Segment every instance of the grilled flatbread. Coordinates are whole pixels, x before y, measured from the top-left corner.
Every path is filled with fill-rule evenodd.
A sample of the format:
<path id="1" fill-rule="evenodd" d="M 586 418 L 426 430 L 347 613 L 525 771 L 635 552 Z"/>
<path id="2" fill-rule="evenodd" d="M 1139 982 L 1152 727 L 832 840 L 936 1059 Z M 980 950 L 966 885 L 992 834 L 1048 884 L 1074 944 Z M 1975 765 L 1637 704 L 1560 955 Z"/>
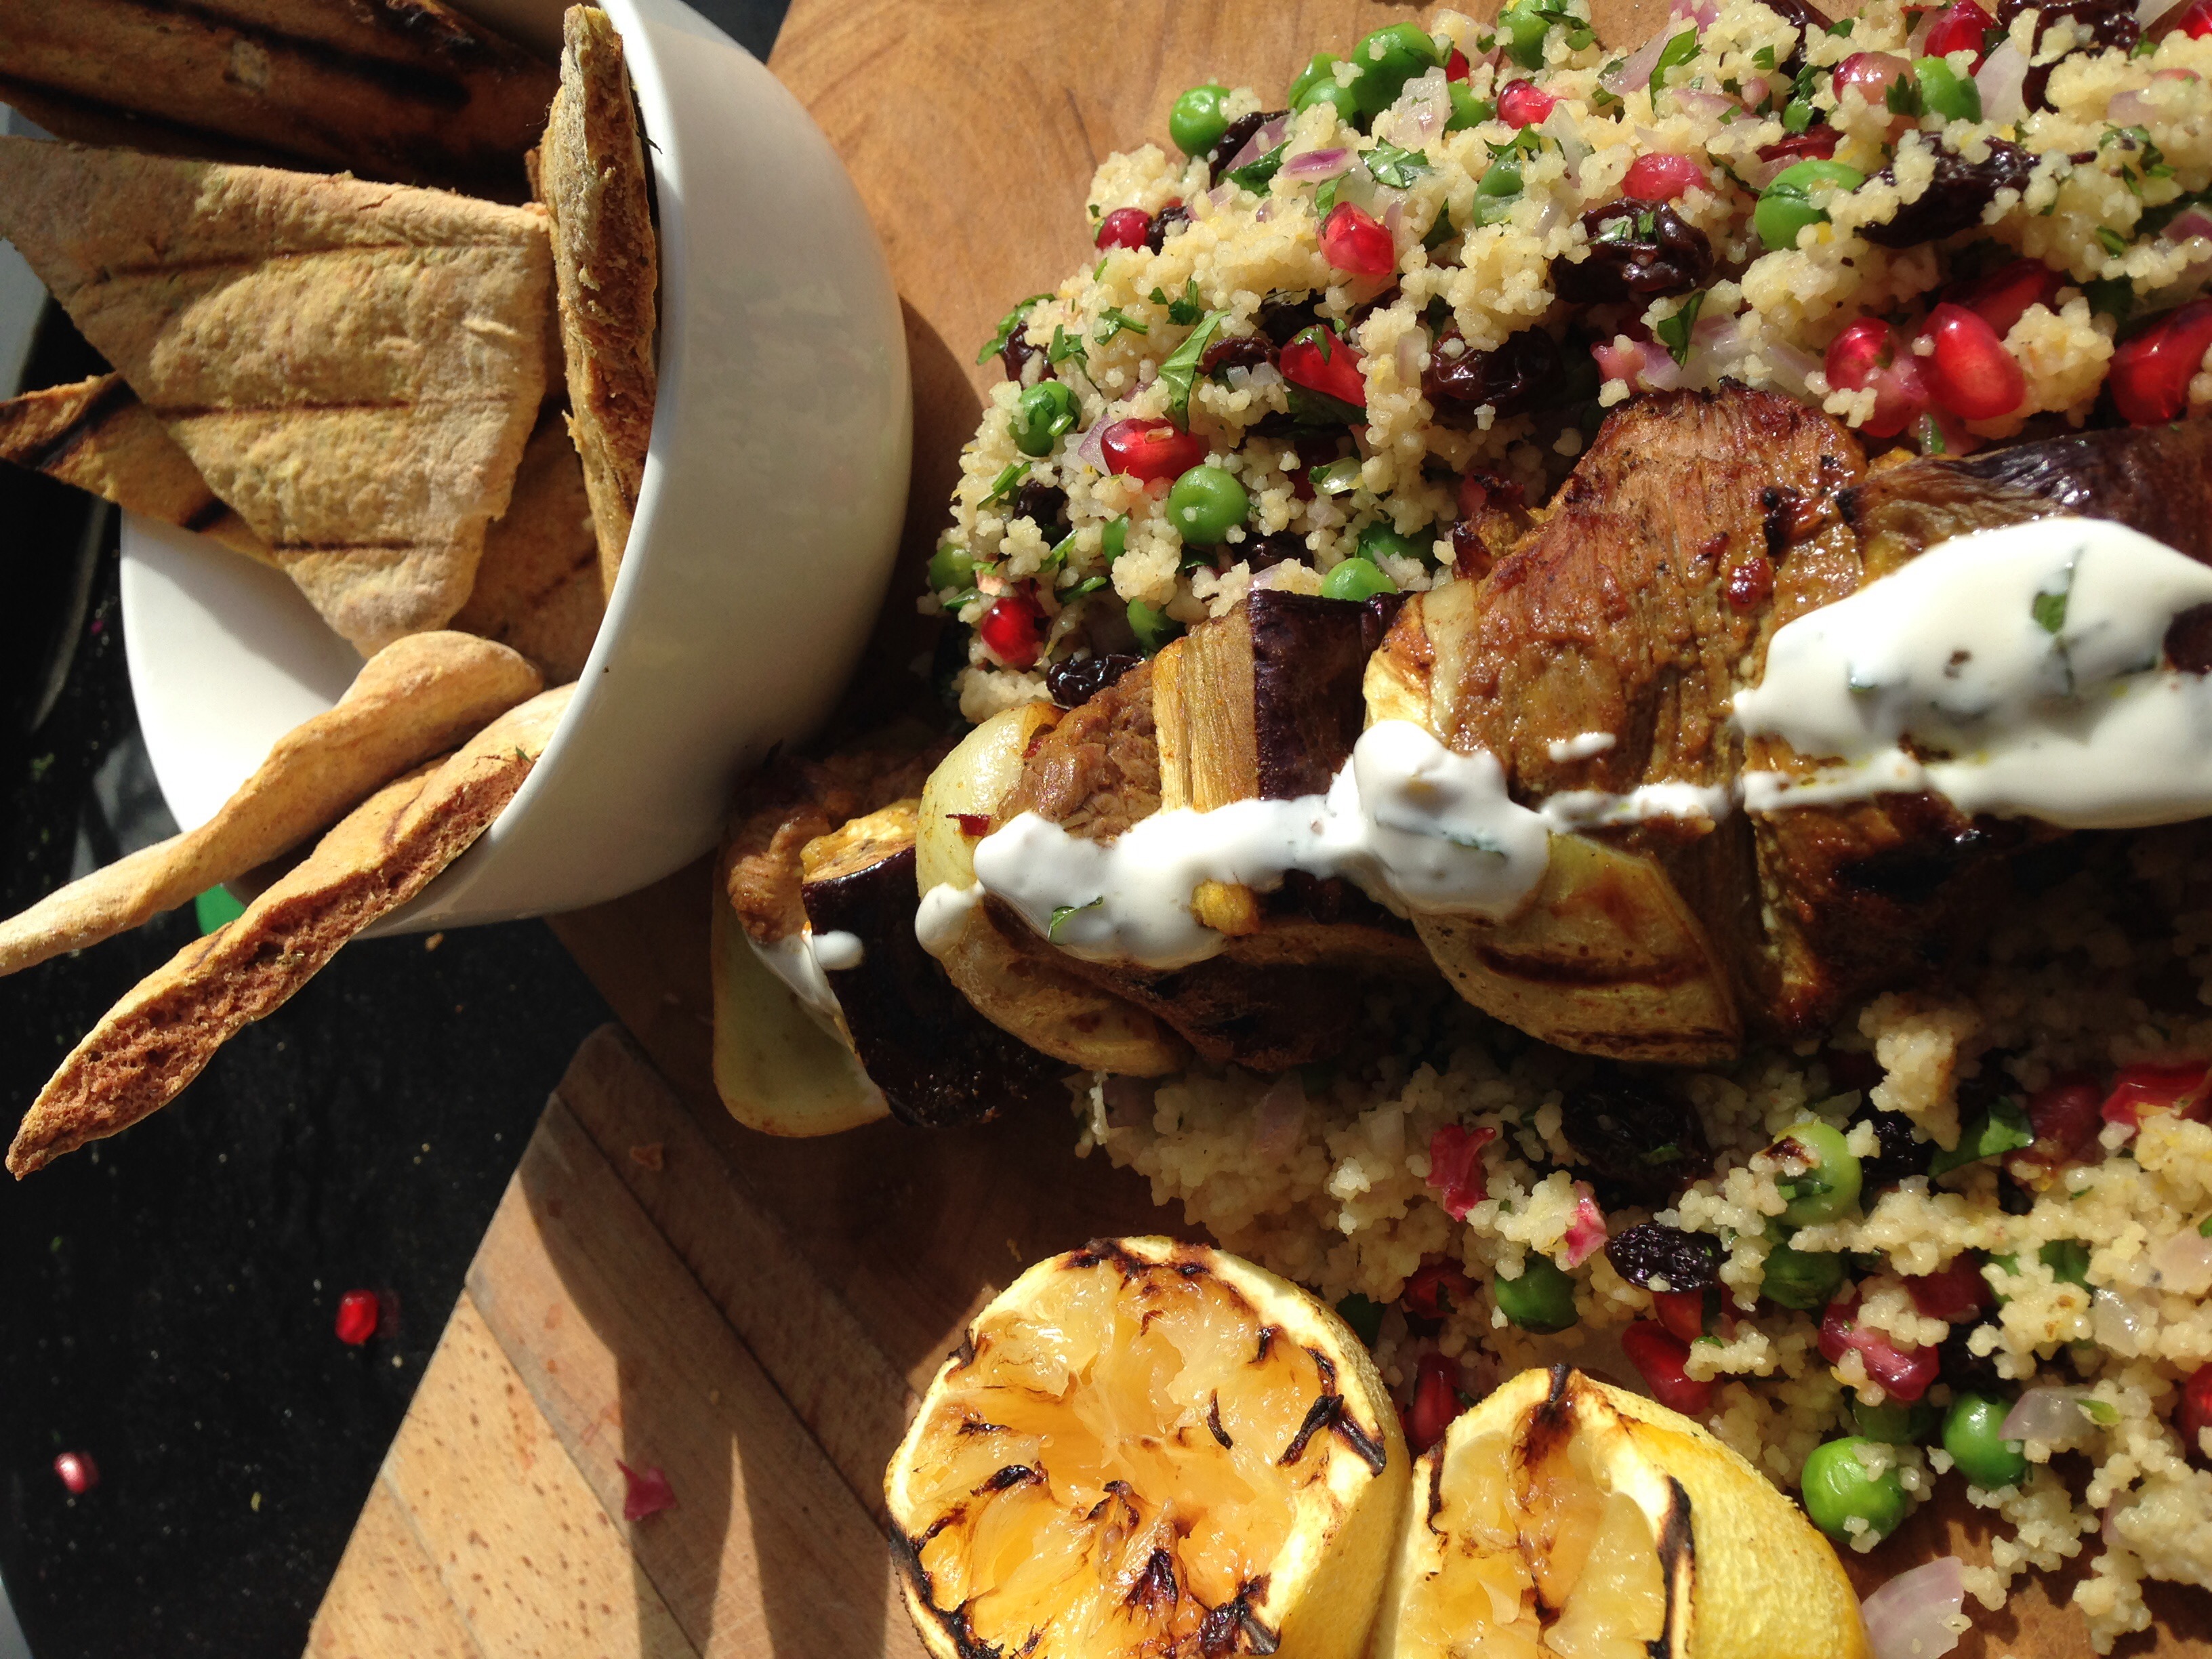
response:
<path id="1" fill-rule="evenodd" d="M 0 0 L 0 82 L 8 100 L 63 137 L 165 153 L 244 159 L 252 154 L 402 183 L 443 185 L 511 202 L 522 198 L 522 154 L 536 139 L 556 81 L 551 69 L 515 45 L 434 0 L 195 0 L 191 6 L 148 5 L 142 0 Z"/>
<path id="2" fill-rule="evenodd" d="M 428 191 L 12 138 L 0 140 L 0 224 L 83 332 L 161 419 L 213 490 L 265 540 L 325 618 L 366 653 L 404 635 L 444 625 L 467 599 L 487 523 L 505 510 L 516 466 L 543 395 L 551 260 L 543 214 Z"/>
<path id="3" fill-rule="evenodd" d="M 543 693 L 494 721 L 455 754 L 388 784 L 333 828 L 307 857 L 269 888 L 239 919 L 188 946 L 131 991 L 70 1054 L 27 1113 L 8 1153 L 7 1166 L 18 1178 L 90 1140 L 117 1133 L 164 1106 L 190 1083 L 228 1036 L 280 1007 L 360 930 L 414 896 L 488 828 L 521 785 L 556 726 L 572 692 L 564 688 Z"/>
<path id="4" fill-rule="evenodd" d="M 552 215 L 561 331 L 572 410 L 571 433 L 582 459 L 598 535 L 603 584 L 611 591 L 641 489 L 656 392 L 653 352 L 658 263 L 643 152 L 620 39 L 603 11 L 573 5 L 565 15 L 561 82 L 538 155 L 537 189 Z"/>
<path id="5" fill-rule="evenodd" d="M 452 747 L 542 688 L 539 674 L 514 650 L 460 633 L 433 632 L 399 641 L 369 660 L 337 706 L 288 732 L 256 770 L 209 823 L 102 867 L 0 925 L 0 975 L 8 974 L 137 926 L 217 884 L 239 878 L 325 829 L 390 780 Z"/>
<path id="6" fill-rule="evenodd" d="M 508 645 L 535 665 L 550 684 L 568 683 L 580 674 L 604 612 L 596 539 L 580 459 L 568 438 L 562 413 L 549 406 L 525 450 L 507 514 L 489 526 L 470 600 L 453 621 L 453 627 Z"/>
<path id="7" fill-rule="evenodd" d="M 277 565 L 281 561 L 236 513 L 216 498 L 189 458 L 119 375 L 112 373 L 33 392 L 0 404 L 0 459 L 37 471 L 143 515 L 204 534 L 264 564 Z"/>

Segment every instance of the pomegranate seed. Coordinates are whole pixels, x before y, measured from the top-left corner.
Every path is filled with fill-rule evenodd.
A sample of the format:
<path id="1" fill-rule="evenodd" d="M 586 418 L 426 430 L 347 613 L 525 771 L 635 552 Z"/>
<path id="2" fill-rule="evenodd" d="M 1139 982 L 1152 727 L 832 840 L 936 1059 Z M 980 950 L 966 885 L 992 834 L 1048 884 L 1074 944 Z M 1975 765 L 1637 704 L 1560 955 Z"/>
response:
<path id="1" fill-rule="evenodd" d="M 1346 201 L 1334 207 L 1319 231 L 1321 249 L 1334 268 L 1357 275 L 1382 275 L 1395 269 L 1395 253 L 1391 234 L 1375 218 L 1356 205 Z"/>
<path id="2" fill-rule="evenodd" d="M 2212 1427 L 2212 1362 L 2199 1366 L 2185 1384 L 2183 1396 L 2175 1419 L 2191 1461 L 2203 1467 L 2208 1459 L 2201 1438 L 2206 1428 Z"/>
<path id="3" fill-rule="evenodd" d="M 989 834 L 992 828 L 992 817 L 987 814 L 968 813 L 957 813 L 947 815 L 956 821 L 963 836 L 970 839 L 979 839 Z"/>
<path id="4" fill-rule="evenodd" d="M 1209 450 L 1204 438 L 1180 430 L 1166 418 L 1130 418 L 1116 421 L 1102 434 L 1101 446 L 1110 472 L 1133 477 L 1146 483 L 1171 479 L 1204 461 Z"/>
<path id="5" fill-rule="evenodd" d="M 1014 592 L 1000 597 L 985 614 L 976 629 L 987 649 L 1006 666 L 1024 670 L 1035 663 L 1042 640 L 1044 621 L 1040 607 L 1026 593 Z"/>
<path id="6" fill-rule="evenodd" d="M 2157 424 L 2178 419 L 2187 410 L 2189 384 L 2202 368 L 2208 349 L 2212 347 L 2212 299 L 2201 299 L 2184 306 L 2152 327 L 2121 344 L 2113 354 L 2109 380 L 2116 409 L 2131 425 Z"/>
<path id="7" fill-rule="evenodd" d="M 1731 608 L 1740 612 L 1753 611 L 1771 595 L 1774 583 L 1774 567 L 1764 554 L 1755 554 L 1735 565 L 1729 573 L 1726 588 L 1727 600 Z"/>
<path id="8" fill-rule="evenodd" d="M 1461 50 L 1455 47 L 1450 52 L 1446 63 L 1445 72 L 1448 82 L 1466 82 L 1470 78 L 1471 68 L 1469 61 Z"/>
<path id="9" fill-rule="evenodd" d="M 1701 1290 L 1653 1292 L 1655 1316 L 1666 1329 L 1686 1342 L 1693 1341 L 1705 1334 L 1706 1291 Z"/>
<path id="10" fill-rule="evenodd" d="M 1325 328 L 1316 327 L 1304 331 L 1279 352 L 1278 367 L 1286 381 L 1364 410 L 1366 399 L 1364 376 L 1352 348 Z"/>
<path id="11" fill-rule="evenodd" d="M 2076 1076 L 2059 1078 L 2028 1096 L 2027 1111 L 2036 1138 L 2033 1145 L 2018 1155 L 2017 1160 L 2053 1170 L 2082 1153 L 2094 1139 L 2100 1127 L 2104 1091 L 2090 1079 Z"/>
<path id="12" fill-rule="evenodd" d="M 1832 343 L 1825 357 L 1824 372 L 1832 387 L 1856 391 L 1872 387 L 1876 392 L 1875 408 L 1859 427 L 1869 437 L 1888 438 L 1905 431 L 1924 410 L 1928 401 L 1919 358 L 1901 350 L 1889 325 L 1876 319 L 1863 319 L 1845 328 Z"/>
<path id="13" fill-rule="evenodd" d="M 2177 1113 L 2185 1118 L 2201 1118 L 2206 1098 L 2206 1085 L 2212 1079 L 2203 1067 L 2138 1065 L 2122 1068 L 2100 1110 L 2105 1122 L 2123 1124 L 2130 1128 L 2139 1127 L 2144 1114 Z"/>
<path id="14" fill-rule="evenodd" d="M 2212 35 L 2212 0 L 2193 0 L 2173 21 L 2170 29 L 2178 30 L 2191 39 L 2204 39 Z"/>
<path id="15" fill-rule="evenodd" d="M 1820 1350 L 1832 1365 L 1854 1348 L 1861 1354 L 1867 1376 L 1899 1401 L 1908 1403 L 1918 1401 L 1938 1374 L 1939 1358 L 1934 1346 L 1899 1347 L 1883 1333 L 1860 1327 L 1855 1320 L 1858 1297 L 1854 1294 L 1828 1305 L 1823 1316 L 1819 1339 Z"/>
<path id="16" fill-rule="evenodd" d="M 1446 1318 L 1462 1298 L 1463 1287 L 1471 1282 L 1458 1264 L 1449 1261 L 1434 1261 L 1422 1266 L 1408 1279 L 1400 1300 L 1406 1312 L 1416 1317 L 1434 1321 Z"/>
<path id="17" fill-rule="evenodd" d="M 1823 124 L 1800 134 L 1791 135 L 1759 149 L 1757 153 L 1761 161 L 1786 163 L 1805 159 L 1831 159 L 1842 136 L 1836 128 Z"/>
<path id="18" fill-rule="evenodd" d="M 1981 316 L 1955 303 L 1939 303 L 1929 318 L 1925 331 L 1934 343 L 1934 350 L 1923 362 L 1923 373 L 1932 402 L 1965 420 L 1998 418 L 2016 410 L 2026 397 L 2026 377 L 2018 362 L 2005 349 L 2002 338 Z"/>
<path id="19" fill-rule="evenodd" d="M 97 1465 L 89 1453 L 76 1451 L 66 1451 L 57 1455 L 53 1461 L 54 1471 L 68 1493 L 73 1496 L 82 1496 L 98 1485 L 100 1478 Z"/>
<path id="20" fill-rule="evenodd" d="M 1710 188 L 1710 180 L 1704 167 L 1689 156 L 1667 152 L 1650 152 L 1638 156 L 1631 165 L 1622 180 L 1623 195 L 1640 201 L 1653 202 L 1672 200 L 1691 188 Z"/>
<path id="21" fill-rule="evenodd" d="M 1419 1360 L 1411 1405 L 1403 1421 L 1408 1443 L 1417 1455 L 1440 1442 L 1462 1408 L 1458 1389 L 1458 1367 L 1453 1360 L 1438 1352 L 1424 1353 Z"/>
<path id="22" fill-rule="evenodd" d="M 1711 1409 L 1715 1382 L 1692 1380 L 1686 1371 L 1690 1344 L 1681 1337 L 1657 1322 L 1644 1321 L 1632 1323 L 1621 1332 L 1621 1346 L 1639 1372 L 1654 1398 L 1663 1405 L 1690 1417 L 1702 1417 Z"/>
<path id="23" fill-rule="evenodd" d="M 1989 1291 L 1974 1257 L 1962 1254 L 1936 1273 L 1906 1277 L 1903 1281 L 1918 1311 L 1926 1316 L 1955 1323 L 1970 1316 L 1987 1304 Z"/>
<path id="24" fill-rule="evenodd" d="M 1483 1148 L 1498 1136 L 1497 1129 L 1490 1127 L 1471 1129 L 1448 1124 L 1432 1133 L 1429 1149 L 1431 1168 L 1426 1183 L 1438 1193 L 1442 1206 L 1453 1220 L 1463 1220 L 1473 1207 L 1486 1197 L 1486 1174 L 1480 1155 Z"/>
<path id="25" fill-rule="evenodd" d="M 1833 71 L 1831 85 L 1840 105 L 1845 89 L 1856 87 L 1869 109 L 1883 109 L 1889 88 L 1911 70 L 1907 60 L 1888 52 L 1864 52 L 1850 54 Z"/>
<path id="26" fill-rule="evenodd" d="M 1508 83 L 1498 94 L 1497 103 L 1498 118 L 1515 128 L 1540 125 L 1546 120 L 1558 103 L 1557 96 L 1538 87 L 1533 80 L 1522 79 Z"/>
<path id="27" fill-rule="evenodd" d="M 617 1467 L 626 1481 L 623 1518 L 632 1522 L 678 1506 L 678 1501 L 662 1470 L 656 1467 L 636 1470 L 617 1459 Z"/>
<path id="28" fill-rule="evenodd" d="M 1956 0 L 1936 15 L 1924 39 L 1923 55 L 1942 58 L 1965 49 L 1973 52 L 1972 68 L 1978 70 L 1985 55 L 1983 43 L 1986 31 L 1995 26 L 1992 15 L 1972 0 Z M 2212 3 L 2212 0 L 2200 0 L 2200 3 Z"/>
<path id="29" fill-rule="evenodd" d="M 360 1346 L 367 1342 L 378 1328 L 379 1308 L 377 1297 L 372 1291 L 356 1290 L 345 1292 L 340 1298 L 335 1321 L 336 1334 L 341 1341 L 349 1346 Z"/>
<path id="30" fill-rule="evenodd" d="M 1101 222 L 1096 238 L 1096 246 L 1101 248 L 1134 248 L 1146 246 L 1151 227 L 1151 216 L 1139 208 L 1119 209 L 1107 214 Z"/>
<path id="31" fill-rule="evenodd" d="M 2008 264 L 1977 280 L 1954 285 L 1943 292 L 1942 300 L 1970 309 L 1983 319 L 2002 340 L 2028 308 L 2036 304 L 2051 307 L 2063 283 L 2061 276 L 2034 259 L 2020 259 Z"/>

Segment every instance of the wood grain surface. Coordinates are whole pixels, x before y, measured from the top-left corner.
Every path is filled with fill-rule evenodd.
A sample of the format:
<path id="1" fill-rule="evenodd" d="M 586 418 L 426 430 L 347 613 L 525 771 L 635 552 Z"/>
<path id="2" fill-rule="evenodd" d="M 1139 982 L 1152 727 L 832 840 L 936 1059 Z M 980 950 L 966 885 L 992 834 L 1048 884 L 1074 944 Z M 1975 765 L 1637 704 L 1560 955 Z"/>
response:
<path id="1" fill-rule="evenodd" d="M 700 864 L 629 898 L 554 922 L 629 1031 L 594 1036 L 572 1064 L 471 1272 L 465 1293 L 318 1620 L 311 1651 L 320 1656 L 917 1652 L 892 1592 L 880 1534 L 880 1472 L 916 1397 L 971 1314 L 1031 1261 L 1105 1232 L 1187 1230 L 1131 1175 L 1074 1155 L 1075 1122 L 1051 1113 L 937 1135 L 887 1123 L 821 1141 L 779 1141 L 738 1127 L 714 1099 L 709 1061 L 707 866 Z M 915 373 L 916 456 L 902 566 L 844 725 L 866 725 L 914 694 L 906 666 L 926 642 L 910 602 L 996 364 L 975 366 L 976 350 L 1015 299 L 1051 287 L 1088 252 L 1084 191 L 1099 158 L 1164 137 L 1168 107 L 1184 88 L 1208 78 L 1279 88 L 1311 52 L 1422 9 L 1360 0 L 796 0 L 771 63 L 840 149 L 883 234 L 903 298 Z M 1961 1642 L 1961 1659 L 2054 1659 L 2089 1651 L 2063 1584 L 2027 1589 Z M 1986 1561 L 1988 1537 L 1973 1511 L 1927 1509 L 1873 1557 L 1846 1559 L 1863 1588 L 1947 1549 Z M 2159 1632 L 2121 1644 L 2120 1653 L 2212 1659 L 2212 1599 L 2162 1588 Z M 680 1507 L 624 1523 L 617 1459 L 666 1469 Z M 1664 9 L 1600 0 L 1607 39 L 1635 44 Z"/>

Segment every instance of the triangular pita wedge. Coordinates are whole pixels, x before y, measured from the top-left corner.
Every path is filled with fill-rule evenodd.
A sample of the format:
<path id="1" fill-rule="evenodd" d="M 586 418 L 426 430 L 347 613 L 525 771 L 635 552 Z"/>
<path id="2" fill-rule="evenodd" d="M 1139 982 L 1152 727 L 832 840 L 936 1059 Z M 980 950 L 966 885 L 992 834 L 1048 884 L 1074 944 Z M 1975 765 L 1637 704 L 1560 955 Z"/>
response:
<path id="1" fill-rule="evenodd" d="M 9 101 L 60 137 L 163 153 L 234 159 L 240 147 L 397 182 L 446 185 L 503 200 L 516 200 L 524 183 L 520 158 L 536 138 L 556 84 L 551 66 L 438 0 L 191 0 L 191 5 L 148 4 L 145 0 L 0 0 L 0 74 Z"/>
<path id="2" fill-rule="evenodd" d="M 565 14 L 560 86 L 537 157 L 536 187 L 552 216 L 562 337 L 572 410 L 571 433 L 583 460 L 599 539 L 603 583 L 611 589 L 638 501 L 655 402 L 654 337 L 658 261 L 643 152 L 620 37 L 602 10 L 574 5 Z"/>
<path id="3" fill-rule="evenodd" d="M 550 684 L 563 684 L 580 675 L 604 611 L 593 522 L 579 458 L 569 440 L 562 410 L 550 404 L 524 452 L 508 509 L 489 527 L 470 601 L 454 618 L 453 626 L 510 646 L 537 665 Z"/>
<path id="4" fill-rule="evenodd" d="M 0 924 L 0 975 L 136 927 L 219 883 L 238 879 L 324 830 L 390 780 L 452 747 L 541 689 L 539 674 L 507 647 L 458 632 L 432 632 L 402 639 L 370 659 L 337 706 L 288 732 L 243 785 L 205 824 L 107 865 Z"/>
<path id="5" fill-rule="evenodd" d="M 135 513 L 208 535 L 229 548 L 269 565 L 280 563 L 274 553 L 237 514 L 216 497 L 191 461 L 119 375 L 113 373 L 25 394 L 0 404 L 0 458 L 101 497 Z"/>
<path id="6" fill-rule="evenodd" d="M 309 855 L 263 893 L 240 918 L 183 950 L 128 994 L 68 1057 L 27 1113 L 8 1153 L 7 1166 L 18 1178 L 88 1141 L 117 1133 L 164 1106 L 196 1077 L 227 1037 L 283 1006 L 356 933 L 416 895 L 487 829 L 520 786 L 551 736 L 573 690 L 563 688 L 538 695 L 493 722 L 455 754 L 386 786 L 332 829 Z"/>
<path id="7" fill-rule="evenodd" d="M 167 427 L 212 489 L 271 545 L 324 616 L 364 652 L 447 622 L 467 599 L 487 522 L 502 512 L 544 390 L 551 260 L 543 214 L 438 192 L 334 178 L 0 138 L 0 225 L 85 334 Z"/>

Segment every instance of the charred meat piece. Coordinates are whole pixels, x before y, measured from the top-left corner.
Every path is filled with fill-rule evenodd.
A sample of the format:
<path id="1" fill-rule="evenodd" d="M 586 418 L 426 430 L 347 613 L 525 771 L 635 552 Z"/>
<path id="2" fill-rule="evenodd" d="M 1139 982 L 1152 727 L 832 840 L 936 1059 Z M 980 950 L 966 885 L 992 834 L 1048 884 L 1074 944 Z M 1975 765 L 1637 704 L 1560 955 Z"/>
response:
<path id="1" fill-rule="evenodd" d="M 1144 664 L 1116 678 L 1033 742 L 1019 780 L 994 817 L 1000 824 L 1028 811 L 1092 840 L 1111 840 L 1160 806 L 1159 757 L 1153 721 L 1152 664 Z"/>
<path id="2" fill-rule="evenodd" d="M 857 962 L 824 968 L 854 1051 L 897 1118 L 921 1127 L 949 1127 L 987 1121 L 1006 1106 L 1042 1108 L 1063 1098 L 1065 1066 L 1029 1048 L 985 1019 L 955 988 L 943 966 L 922 950 L 916 938 L 915 803 L 908 799 L 857 819 L 808 843 L 803 850 L 802 903 L 817 939 L 842 934 L 858 944 Z"/>

